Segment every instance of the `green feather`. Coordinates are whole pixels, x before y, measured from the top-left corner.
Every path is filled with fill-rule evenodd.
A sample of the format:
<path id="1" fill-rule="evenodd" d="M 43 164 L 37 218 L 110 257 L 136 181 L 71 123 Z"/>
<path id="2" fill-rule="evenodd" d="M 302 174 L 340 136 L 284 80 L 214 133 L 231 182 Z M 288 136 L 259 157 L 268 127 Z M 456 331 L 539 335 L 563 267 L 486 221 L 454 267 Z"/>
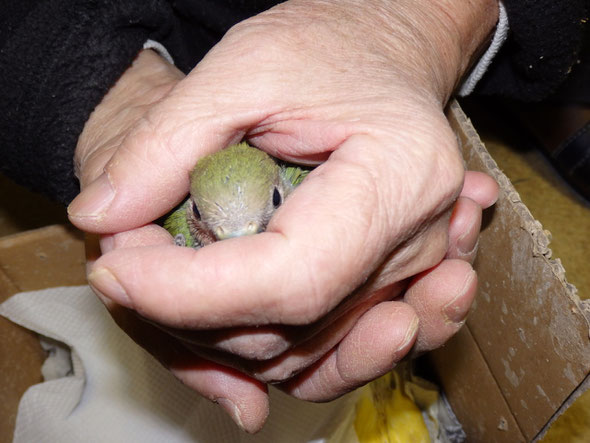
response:
<path id="1" fill-rule="evenodd" d="M 179 206 L 168 215 L 164 221 L 163 226 L 174 238 L 177 245 L 191 247 L 199 247 L 200 245 L 195 245 L 195 240 L 191 234 L 187 220 L 187 207 L 190 200 L 187 199 Z"/>
<path id="2" fill-rule="evenodd" d="M 286 180 L 294 187 L 298 186 L 304 179 L 308 175 L 311 170 L 309 169 L 304 169 L 298 166 L 290 165 L 285 163 L 281 165 L 281 175 L 284 180 Z"/>

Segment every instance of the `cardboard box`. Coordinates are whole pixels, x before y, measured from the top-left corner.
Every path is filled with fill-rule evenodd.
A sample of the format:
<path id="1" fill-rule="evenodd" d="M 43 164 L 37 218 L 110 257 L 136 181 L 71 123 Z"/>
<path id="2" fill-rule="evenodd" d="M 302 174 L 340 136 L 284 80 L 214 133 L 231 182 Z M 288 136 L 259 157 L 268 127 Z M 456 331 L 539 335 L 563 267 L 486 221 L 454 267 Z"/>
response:
<path id="1" fill-rule="evenodd" d="M 590 344 L 587 306 L 577 298 L 575 289 L 566 282 L 561 264 L 550 258 L 549 238 L 524 205 L 510 183 L 488 154 L 467 118 L 455 102 L 449 106 L 448 117 L 457 134 L 469 169 L 484 171 L 495 177 L 501 187 L 500 198 L 494 209 L 485 214 L 479 252 L 475 265 L 479 275 L 480 291 L 474 308 L 464 328 L 443 348 L 431 354 L 434 370 L 468 436 L 468 441 L 501 442 L 530 441 L 541 437 L 551 422 L 587 387 L 590 368 Z M 85 284 L 83 234 L 65 226 L 56 225 L 0 239 L 0 302 L 17 292 L 55 286 Z M 11 441 L 19 398 L 28 386 L 41 381 L 40 368 L 44 356 L 35 335 L 0 317 L 0 369 L 4 379 L 0 387 L 0 441 Z"/>
<path id="2" fill-rule="evenodd" d="M 507 178 L 488 154 L 471 124 L 457 103 L 450 105 L 448 117 L 458 136 L 468 168 L 486 172 L 495 178 L 501 187 L 500 197 L 493 210 L 485 214 L 475 267 L 480 284 L 477 300 L 464 328 L 444 347 L 432 353 L 431 358 L 452 406 L 471 441 L 494 442 L 532 441 L 542 437 L 552 422 L 588 387 L 590 367 L 589 311 L 588 304 L 577 297 L 575 288 L 566 281 L 565 272 L 559 260 L 551 260 L 550 236 L 532 216 Z"/>

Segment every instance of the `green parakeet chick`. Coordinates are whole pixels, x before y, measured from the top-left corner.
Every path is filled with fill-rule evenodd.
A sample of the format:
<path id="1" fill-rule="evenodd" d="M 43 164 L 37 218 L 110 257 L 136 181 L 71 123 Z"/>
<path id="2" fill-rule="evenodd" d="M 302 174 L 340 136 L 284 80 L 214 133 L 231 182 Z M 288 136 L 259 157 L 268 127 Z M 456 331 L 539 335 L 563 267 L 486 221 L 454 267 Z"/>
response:
<path id="1" fill-rule="evenodd" d="M 167 217 L 163 225 L 174 237 L 177 245 L 199 248 L 216 241 L 244 235 L 251 235 L 264 231 L 275 210 L 279 207 L 292 191 L 305 177 L 309 171 L 299 167 L 283 164 L 264 152 L 243 142 L 206 156 L 199 160 L 190 174 L 190 196 L 184 203 Z"/>

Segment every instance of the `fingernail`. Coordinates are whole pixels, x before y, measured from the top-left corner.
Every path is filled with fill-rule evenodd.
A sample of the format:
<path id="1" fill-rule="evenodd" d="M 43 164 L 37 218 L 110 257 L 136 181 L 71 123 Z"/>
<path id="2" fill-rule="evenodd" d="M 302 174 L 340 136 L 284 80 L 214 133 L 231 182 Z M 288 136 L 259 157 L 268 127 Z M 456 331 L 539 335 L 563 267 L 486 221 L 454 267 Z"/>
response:
<path id="1" fill-rule="evenodd" d="M 90 273 L 88 276 L 88 280 L 91 286 L 92 286 L 102 294 L 119 304 L 132 309 L 132 302 L 121 285 L 110 271 L 105 268 L 98 268 Z"/>
<path id="2" fill-rule="evenodd" d="M 419 326 L 419 320 L 417 316 L 415 316 L 412 321 L 412 322 L 408 327 L 405 334 L 401 344 L 396 350 L 396 352 L 401 352 L 405 351 L 408 346 L 415 340 Z"/>
<path id="3" fill-rule="evenodd" d="M 115 242 L 114 237 L 114 235 L 102 235 L 99 240 L 100 244 L 100 248 L 102 253 L 104 254 L 114 249 Z"/>
<path id="4" fill-rule="evenodd" d="M 108 208 L 113 200 L 115 193 L 107 174 L 103 173 L 74 199 L 68 207 L 68 215 L 72 217 L 99 217 L 105 214 Z"/>
<path id="5" fill-rule="evenodd" d="M 476 273 L 472 270 L 467 276 L 459 293 L 448 303 L 443 308 L 443 314 L 446 318 L 448 323 L 460 323 L 464 321 L 471 307 L 471 303 L 465 303 L 463 298 L 472 285 L 473 281 L 476 277 Z"/>
<path id="6" fill-rule="evenodd" d="M 216 401 L 230 416 L 235 423 L 242 429 L 245 430 L 240 416 L 240 411 L 234 403 L 228 399 L 224 398 L 218 398 Z"/>
<path id="7" fill-rule="evenodd" d="M 103 294 L 96 288 L 93 285 L 89 284 L 90 287 L 95 294 L 104 305 L 109 309 L 114 305 L 116 304 L 114 301 L 107 297 Z"/>
<path id="8" fill-rule="evenodd" d="M 481 222 L 481 218 L 475 218 L 470 226 L 465 231 L 462 235 L 458 237 L 456 245 L 459 253 L 464 256 L 468 256 L 474 253 L 477 247 Z"/>

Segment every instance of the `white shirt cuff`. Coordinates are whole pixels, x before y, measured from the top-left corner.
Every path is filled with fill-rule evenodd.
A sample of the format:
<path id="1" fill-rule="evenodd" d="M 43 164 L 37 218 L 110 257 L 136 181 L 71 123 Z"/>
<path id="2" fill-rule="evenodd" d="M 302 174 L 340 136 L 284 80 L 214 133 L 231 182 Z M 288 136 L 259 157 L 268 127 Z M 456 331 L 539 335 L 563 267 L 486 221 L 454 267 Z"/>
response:
<path id="1" fill-rule="evenodd" d="M 157 53 L 171 64 L 175 64 L 173 59 L 165 47 L 160 43 L 156 41 L 149 39 L 143 44 L 143 49 L 151 49 L 157 52 Z"/>
<path id="2" fill-rule="evenodd" d="M 473 68 L 467 78 L 463 81 L 458 90 L 457 94 L 460 96 L 466 96 L 472 93 L 476 85 L 483 76 L 492 62 L 493 59 L 502 46 L 507 37 L 509 29 L 508 17 L 502 0 L 499 0 L 499 18 L 495 33 L 489 47 Z"/>

